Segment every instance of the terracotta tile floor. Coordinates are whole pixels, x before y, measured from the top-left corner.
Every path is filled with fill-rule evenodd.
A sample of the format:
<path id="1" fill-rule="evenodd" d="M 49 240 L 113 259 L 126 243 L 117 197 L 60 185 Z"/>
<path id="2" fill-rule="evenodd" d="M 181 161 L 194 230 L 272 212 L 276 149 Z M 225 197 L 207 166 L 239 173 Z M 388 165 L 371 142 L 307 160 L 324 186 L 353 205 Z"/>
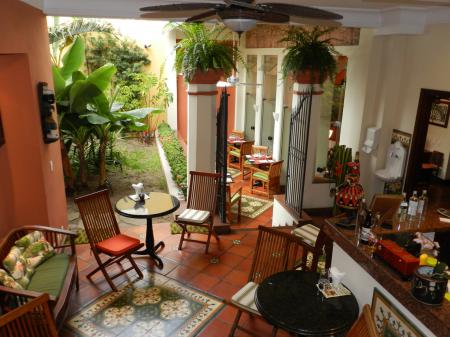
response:
<path id="1" fill-rule="evenodd" d="M 164 263 L 164 269 L 158 269 L 148 257 L 139 257 L 135 259 L 141 268 L 156 272 L 179 281 L 189 286 L 199 289 L 228 301 L 235 292 L 246 283 L 256 242 L 258 225 L 271 226 L 272 207 L 253 220 L 242 216 L 241 223 L 232 225 L 233 231 L 229 234 L 220 236 L 220 244 L 213 239 L 208 254 L 204 254 L 204 245 L 190 242 L 185 243 L 182 250 L 178 251 L 179 235 L 171 235 L 169 223 L 154 224 L 154 234 L 157 241 L 161 240 L 165 241 L 165 247 L 158 252 Z M 111 290 L 100 273 L 95 274 L 92 284 L 85 277 L 95 266 L 95 262 L 90 252 L 89 245 L 77 245 L 80 274 L 80 291 L 74 292 L 69 312 L 69 316 L 102 294 Z M 206 326 L 198 335 L 202 337 L 227 337 L 236 312 L 233 307 L 226 305 L 219 315 Z M 271 326 L 261 319 L 254 318 L 244 315 L 241 319 L 241 324 L 256 332 L 261 336 L 271 336 Z M 120 224 L 122 232 L 144 240 L 145 226 L 144 222 L 140 225 Z M 136 278 L 135 272 L 131 272 L 128 276 L 122 276 L 114 280 L 115 284 Z M 244 184 L 244 194 L 249 194 L 248 179 Z M 244 332 L 236 331 L 235 336 L 248 336 Z M 64 330 L 62 336 L 72 336 L 71 332 Z M 290 335 L 280 330 L 277 336 L 288 336 Z M 242 184 L 238 178 L 234 185 Z"/>

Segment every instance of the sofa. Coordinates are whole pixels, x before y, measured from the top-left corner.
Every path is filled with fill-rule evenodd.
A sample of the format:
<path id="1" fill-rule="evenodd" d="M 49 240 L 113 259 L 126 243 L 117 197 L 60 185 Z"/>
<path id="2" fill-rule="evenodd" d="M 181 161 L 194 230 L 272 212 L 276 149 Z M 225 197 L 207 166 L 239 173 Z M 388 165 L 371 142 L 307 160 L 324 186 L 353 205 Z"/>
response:
<path id="1" fill-rule="evenodd" d="M 59 328 L 61 328 L 65 319 L 73 288 L 79 289 L 78 271 L 75 244 L 75 239 L 77 234 L 67 230 L 50 227 L 38 226 L 27 226 L 12 230 L 0 243 L 0 263 L 5 264 L 6 258 L 10 256 L 12 249 L 16 248 L 17 241 L 28 234 L 38 231 L 41 232 L 46 241 L 51 245 L 52 253 L 43 262 L 36 266 L 33 273 L 26 282 L 14 288 L 0 285 L 0 314 L 4 313 L 26 302 L 31 298 L 36 298 L 45 293 L 49 294 L 51 306 L 55 320 Z M 3 284 L 11 285 L 4 281 Z"/>

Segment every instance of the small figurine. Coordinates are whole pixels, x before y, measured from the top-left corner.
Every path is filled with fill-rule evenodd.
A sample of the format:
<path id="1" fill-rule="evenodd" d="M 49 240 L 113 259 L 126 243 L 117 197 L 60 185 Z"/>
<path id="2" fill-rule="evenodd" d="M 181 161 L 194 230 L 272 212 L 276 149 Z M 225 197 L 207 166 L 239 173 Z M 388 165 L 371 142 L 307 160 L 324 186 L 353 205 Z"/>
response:
<path id="1" fill-rule="evenodd" d="M 143 187 L 144 189 L 143 183 L 139 183 L 135 184 L 132 184 L 132 187 L 135 191 L 135 197 L 138 198 L 139 198 L 139 195 L 143 193 Z"/>

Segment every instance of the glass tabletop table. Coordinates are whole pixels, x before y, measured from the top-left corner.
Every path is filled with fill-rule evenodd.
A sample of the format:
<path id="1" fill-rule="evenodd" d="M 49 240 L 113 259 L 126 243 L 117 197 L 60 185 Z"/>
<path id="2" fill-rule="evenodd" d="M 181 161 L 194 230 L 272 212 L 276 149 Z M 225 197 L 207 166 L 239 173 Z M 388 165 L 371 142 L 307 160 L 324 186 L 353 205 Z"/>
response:
<path id="1" fill-rule="evenodd" d="M 118 201 L 115 206 L 117 213 L 125 217 L 134 218 L 146 219 L 146 248 L 135 253 L 141 255 L 149 255 L 155 262 L 158 268 L 163 268 L 163 261 L 157 256 L 156 251 L 160 248 L 164 248 L 164 242 L 160 241 L 155 246 L 152 219 L 158 217 L 167 215 L 177 210 L 180 206 L 179 200 L 175 197 L 167 193 L 157 192 L 151 192 L 146 194 L 146 199 L 143 201 L 135 201 L 129 196 L 125 196 Z"/>

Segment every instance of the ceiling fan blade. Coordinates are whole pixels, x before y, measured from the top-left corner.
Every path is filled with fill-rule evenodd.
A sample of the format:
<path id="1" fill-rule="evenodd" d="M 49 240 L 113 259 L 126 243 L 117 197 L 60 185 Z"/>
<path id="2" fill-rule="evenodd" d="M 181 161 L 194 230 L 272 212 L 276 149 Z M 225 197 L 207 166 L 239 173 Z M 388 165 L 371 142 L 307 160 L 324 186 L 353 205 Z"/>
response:
<path id="1" fill-rule="evenodd" d="M 218 5 L 211 3 L 184 3 L 180 4 L 161 5 L 153 6 L 149 6 L 140 8 L 141 11 L 149 12 L 162 11 L 168 12 L 171 11 L 184 11 L 201 10 L 212 9 L 216 7 Z"/>
<path id="2" fill-rule="evenodd" d="M 182 19 L 189 18 L 193 16 L 198 15 L 204 12 L 204 10 L 186 10 L 182 11 L 166 11 L 146 12 L 141 14 L 140 16 L 141 18 L 150 19 L 159 19 L 163 20 L 172 19 Z"/>
<path id="3" fill-rule="evenodd" d="M 289 22 L 291 23 L 298 24 L 319 25 L 329 27 L 335 27 L 337 28 L 342 26 L 342 23 L 338 21 L 309 18 L 299 17 L 295 16 L 291 16 Z"/>
<path id="4" fill-rule="evenodd" d="M 216 15 L 218 11 L 214 10 L 210 10 L 210 11 L 205 12 L 192 16 L 185 20 L 185 22 L 196 22 L 201 21 L 204 19 L 209 18 Z"/>
<path id="5" fill-rule="evenodd" d="M 226 4 L 230 6 L 233 5 L 239 7 L 251 9 L 256 10 L 257 8 L 257 6 L 252 4 L 253 2 L 253 0 L 223 0 Z"/>
<path id="6" fill-rule="evenodd" d="M 267 11 L 291 16 L 328 20 L 339 20 L 343 18 L 341 15 L 327 11 L 311 7 L 278 3 L 258 3 L 257 8 Z"/>
<path id="7" fill-rule="evenodd" d="M 288 15 L 271 12 L 257 10 L 253 10 L 245 8 L 229 7 L 217 12 L 217 14 L 222 20 L 227 19 L 242 18 L 253 19 L 259 21 L 275 23 L 284 23 L 289 22 L 289 17 Z"/>

